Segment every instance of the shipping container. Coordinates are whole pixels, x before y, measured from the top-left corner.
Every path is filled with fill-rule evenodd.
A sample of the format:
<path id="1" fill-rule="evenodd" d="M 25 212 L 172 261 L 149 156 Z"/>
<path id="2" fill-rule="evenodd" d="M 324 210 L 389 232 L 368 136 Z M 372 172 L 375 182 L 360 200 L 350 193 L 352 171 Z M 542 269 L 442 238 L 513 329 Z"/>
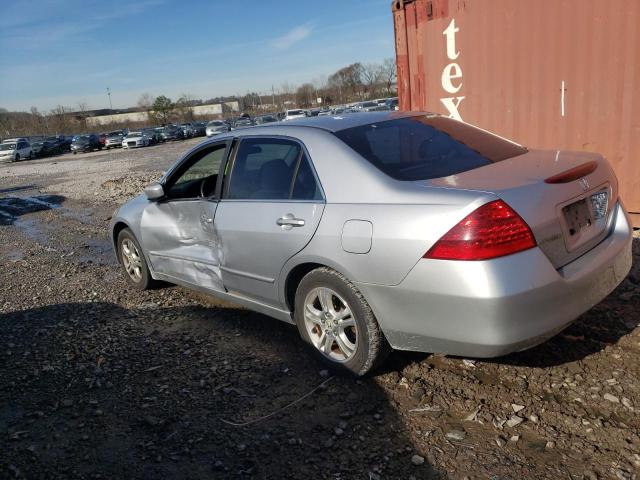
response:
<path id="1" fill-rule="evenodd" d="M 613 165 L 619 181 L 621 196 L 636 227 L 640 227 L 640 0 L 394 0 L 391 5 L 394 19 L 400 110 L 437 112 L 474 124 L 532 148 L 578 150 L 602 153 Z"/>

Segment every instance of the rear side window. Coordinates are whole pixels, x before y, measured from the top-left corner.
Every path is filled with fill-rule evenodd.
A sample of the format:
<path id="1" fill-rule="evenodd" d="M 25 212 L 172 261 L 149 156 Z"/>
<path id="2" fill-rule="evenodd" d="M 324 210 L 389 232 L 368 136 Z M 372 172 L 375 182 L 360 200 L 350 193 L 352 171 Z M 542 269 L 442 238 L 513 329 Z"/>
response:
<path id="1" fill-rule="evenodd" d="M 227 198 L 236 199 L 284 200 L 288 199 L 305 200 L 313 200 L 322 198 L 321 193 L 309 162 L 300 145 L 296 142 L 290 140 L 278 138 L 248 138 L 241 141 L 234 161 L 227 191 Z"/>
<path id="2" fill-rule="evenodd" d="M 366 159 L 389 176 L 399 180 L 413 181 L 444 177 L 464 172 L 526 153 L 526 148 L 470 125 L 449 118 L 437 116 L 417 116 L 374 123 L 338 131 L 335 135 Z"/>

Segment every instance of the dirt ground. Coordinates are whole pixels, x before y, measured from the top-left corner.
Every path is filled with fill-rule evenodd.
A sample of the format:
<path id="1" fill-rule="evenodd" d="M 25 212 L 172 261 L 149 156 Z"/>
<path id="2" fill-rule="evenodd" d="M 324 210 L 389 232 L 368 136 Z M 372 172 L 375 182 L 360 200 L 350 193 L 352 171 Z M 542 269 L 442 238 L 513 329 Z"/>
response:
<path id="1" fill-rule="evenodd" d="M 395 352 L 380 371 L 362 379 L 333 375 L 311 356 L 292 326 L 173 286 L 142 293 L 127 288 L 108 243 L 107 223 L 116 206 L 139 191 L 197 140 L 130 151 L 73 155 L 0 166 L 0 478 L 58 479 L 164 478 L 349 479 L 637 479 L 640 468 L 640 237 L 634 241 L 634 270 L 615 292 L 557 337 L 529 351 L 485 361 Z"/>

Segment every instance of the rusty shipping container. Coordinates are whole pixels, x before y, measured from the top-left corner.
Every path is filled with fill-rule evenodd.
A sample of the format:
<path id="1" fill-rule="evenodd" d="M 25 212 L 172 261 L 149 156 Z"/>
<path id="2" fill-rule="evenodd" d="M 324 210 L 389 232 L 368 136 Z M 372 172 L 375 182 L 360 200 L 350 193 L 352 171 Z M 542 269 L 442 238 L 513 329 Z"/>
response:
<path id="1" fill-rule="evenodd" d="M 391 5 L 394 18 L 400 109 L 434 111 L 474 124 L 533 148 L 582 150 L 603 153 L 614 167 L 619 181 L 621 196 L 636 226 L 640 228 L 640 0 L 394 0 Z"/>

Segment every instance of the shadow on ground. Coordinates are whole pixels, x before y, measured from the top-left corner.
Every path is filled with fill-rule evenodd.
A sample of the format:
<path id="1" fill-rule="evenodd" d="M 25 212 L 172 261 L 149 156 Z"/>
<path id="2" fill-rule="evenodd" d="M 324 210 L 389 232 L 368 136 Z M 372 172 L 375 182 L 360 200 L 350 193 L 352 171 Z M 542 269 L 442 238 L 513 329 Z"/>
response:
<path id="1" fill-rule="evenodd" d="M 54 305 L 7 314 L 0 319 L 0 335 L 5 343 L 0 371 L 0 429 L 4 434 L 0 443 L 0 473 L 42 478 L 308 478 L 443 478 L 428 465 L 412 465 L 413 445 L 383 391 L 370 379 L 357 380 L 345 376 L 330 377 L 308 353 L 291 326 L 241 309 L 193 307 L 124 309 L 112 303 L 75 303 Z M 228 424 L 254 422 L 243 427 Z"/>
<path id="2" fill-rule="evenodd" d="M 65 201 L 65 197 L 58 195 L 37 195 L 39 196 L 16 197 L 11 196 L 0 198 L 0 226 L 5 225 L 12 225 L 17 219 L 23 215 L 35 212 L 56 208 Z M 23 187 L 14 187 L 20 191 Z"/>

